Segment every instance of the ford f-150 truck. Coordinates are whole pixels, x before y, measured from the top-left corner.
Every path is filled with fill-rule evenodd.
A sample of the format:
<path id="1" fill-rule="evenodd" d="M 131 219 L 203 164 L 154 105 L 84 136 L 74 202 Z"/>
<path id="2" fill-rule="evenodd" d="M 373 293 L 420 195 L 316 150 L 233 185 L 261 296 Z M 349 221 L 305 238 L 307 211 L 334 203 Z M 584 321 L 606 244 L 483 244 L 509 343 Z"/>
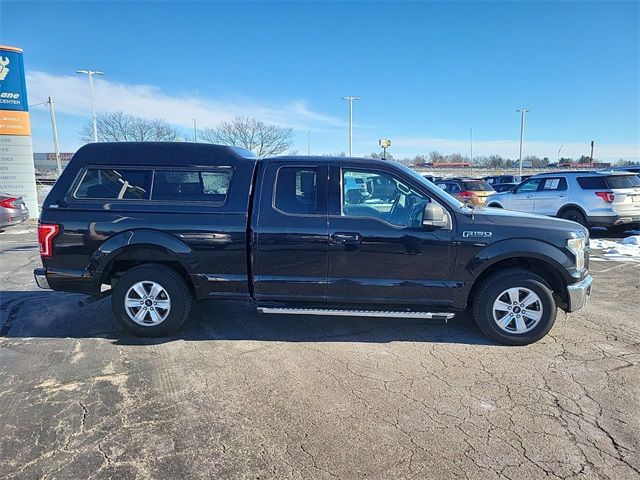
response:
<path id="1" fill-rule="evenodd" d="M 481 331 L 500 343 L 520 345 L 540 340 L 552 327 L 558 307 L 569 312 L 583 307 L 590 293 L 592 280 L 588 273 L 588 231 L 577 223 L 554 218 L 464 205 L 407 167 L 397 163 L 372 159 L 288 156 L 260 159 L 240 148 L 205 144 L 174 143 L 97 143 L 84 146 L 76 153 L 43 203 L 38 233 L 43 267 L 34 271 L 39 287 L 89 294 L 97 299 L 110 294 L 114 313 L 125 328 L 137 335 L 165 336 L 180 326 L 188 316 L 193 299 L 251 299 L 261 313 L 366 316 L 447 319 L 470 307 Z M 394 185 L 392 198 L 352 198 L 344 189 L 360 180 L 371 181 Z"/>

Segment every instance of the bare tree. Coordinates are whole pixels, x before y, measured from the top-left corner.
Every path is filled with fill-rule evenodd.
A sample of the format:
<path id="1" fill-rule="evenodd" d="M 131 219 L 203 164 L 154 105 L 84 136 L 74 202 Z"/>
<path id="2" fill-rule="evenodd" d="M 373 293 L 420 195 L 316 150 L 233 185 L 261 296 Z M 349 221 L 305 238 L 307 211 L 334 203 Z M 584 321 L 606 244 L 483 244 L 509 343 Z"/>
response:
<path id="1" fill-rule="evenodd" d="M 280 154 L 290 149 L 293 145 L 292 139 L 294 135 L 293 129 L 280 127 L 276 125 L 266 123 L 258 119 L 241 116 L 229 121 L 223 121 L 217 127 L 202 129 L 199 133 L 199 138 L 206 142 L 243 147 L 252 151 L 260 157 L 266 157 Z"/>
<path id="2" fill-rule="evenodd" d="M 141 117 L 137 117 L 125 114 L 121 112 L 106 113 L 97 115 L 97 121 L 98 141 L 103 142 L 120 142 L 135 141 L 139 142 L 152 141 L 177 141 L 181 139 L 180 132 L 175 128 L 162 119 L 149 120 Z M 92 122 L 89 122 L 82 127 L 80 134 L 80 140 L 88 143 L 93 141 L 93 135 Z"/>

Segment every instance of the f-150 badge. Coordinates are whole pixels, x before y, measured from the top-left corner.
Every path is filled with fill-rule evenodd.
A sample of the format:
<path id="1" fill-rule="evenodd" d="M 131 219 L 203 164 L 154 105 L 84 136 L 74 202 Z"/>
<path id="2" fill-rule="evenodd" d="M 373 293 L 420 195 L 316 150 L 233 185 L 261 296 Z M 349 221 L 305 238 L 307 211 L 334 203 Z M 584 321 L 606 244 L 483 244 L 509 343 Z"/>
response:
<path id="1" fill-rule="evenodd" d="M 462 234 L 463 238 L 475 237 L 486 238 L 491 238 L 492 236 L 492 232 L 478 231 L 463 231 Z"/>

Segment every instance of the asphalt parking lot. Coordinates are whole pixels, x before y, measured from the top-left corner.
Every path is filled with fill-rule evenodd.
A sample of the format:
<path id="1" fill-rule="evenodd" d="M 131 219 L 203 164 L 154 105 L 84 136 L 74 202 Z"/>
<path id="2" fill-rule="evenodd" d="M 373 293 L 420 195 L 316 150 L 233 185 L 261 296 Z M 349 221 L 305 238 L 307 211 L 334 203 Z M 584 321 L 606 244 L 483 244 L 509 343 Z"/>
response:
<path id="1" fill-rule="evenodd" d="M 158 478 L 356 478 L 393 479 L 502 478 L 517 479 L 560 478 L 640 479 L 640 262 L 599 259 L 591 262 L 595 288 L 588 307 L 568 316 L 561 312 L 551 334 L 529 347 L 502 347 L 487 341 L 466 314 L 447 323 L 419 320 L 260 316 L 246 303 L 200 303 L 183 329 L 168 339 L 140 339 L 127 335 L 114 323 L 108 299 L 80 308 L 77 295 L 38 290 L 30 274 L 39 261 L 34 225 L 0 232 L 0 330 L 0 479 Z"/>

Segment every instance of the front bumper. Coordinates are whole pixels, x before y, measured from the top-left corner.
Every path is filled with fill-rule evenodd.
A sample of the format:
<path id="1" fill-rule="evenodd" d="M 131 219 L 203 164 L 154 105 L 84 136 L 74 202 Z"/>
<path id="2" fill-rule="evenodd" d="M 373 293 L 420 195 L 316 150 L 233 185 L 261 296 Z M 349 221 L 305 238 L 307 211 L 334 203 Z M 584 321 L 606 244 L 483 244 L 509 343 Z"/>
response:
<path id="1" fill-rule="evenodd" d="M 585 306 L 590 295 L 593 278 L 588 274 L 583 280 L 567 286 L 568 298 L 568 312 L 572 312 L 580 309 Z"/>
<path id="2" fill-rule="evenodd" d="M 38 268 L 34 270 L 34 277 L 37 284 L 39 288 L 46 289 L 50 289 L 50 288 L 46 274 L 46 270 L 43 268 Z"/>

